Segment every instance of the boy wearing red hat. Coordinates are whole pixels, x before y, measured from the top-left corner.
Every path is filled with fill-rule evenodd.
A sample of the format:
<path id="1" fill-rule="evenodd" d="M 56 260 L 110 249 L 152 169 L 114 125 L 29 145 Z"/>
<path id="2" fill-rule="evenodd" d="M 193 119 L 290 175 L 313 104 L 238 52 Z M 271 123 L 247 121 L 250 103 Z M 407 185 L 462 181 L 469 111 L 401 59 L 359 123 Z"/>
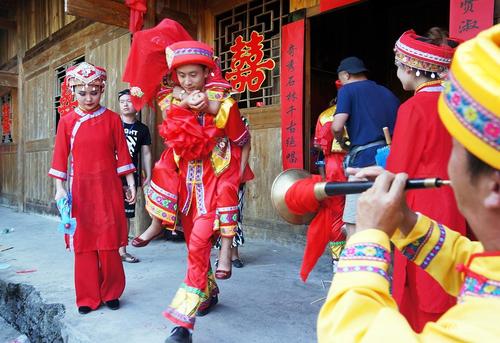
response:
<path id="1" fill-rule="evenodd" d="M 103 303 L 113 310 L 119 309 L 119 299 L 125 287 L 125 276 L 118 248 L 127 245 L 127 223 L 124 214 L 124 199 L 120 177 L 125 175 L 129 189 L 126 200 L 133 205 L 135 201 L 134 166 L 131 160 L 119 115 L 100 105 L 100 99 L 104 89 L 106 78 L 106 70 L 84 62 L 68 69 L 66 78 L 78 102 L 78 107 L 61 117 L 58 126 L 51 169 L 48 176 L 56 178 L 56 201 L 67 196 L 72 202 L 72 216 L 76 218 L 76 228 L 73 239 L 73 245 L 75 253 L 75 279 L 76 301 L 80 314 L 86 314 L 96 309 Z M 68 194 L 63 184 L 67 180 Z M 70 168 L 68 173 L 68 157 L 70 157 Z M 69 237 L 66 245 L 69 249 Z"/>
<path id="2" fill-rule="evenodd" d="M 173 162 L 178 169 L 178 203 L 180 216 L 188 247 L 188 265 L 186 278 L 163 316 L 177 324 L 167 342 L 189 342 L 197 313 L 204 314 L 218 301 L 218 289 L 210 269 L 210 255 L 214 230 L 220 230 L 222 236 L 232 236 L 237 225 L 237 197 L 239 184 L 244 175 L 246 163 L 241 157 L 241 147 L 248 143 L 250 137 L 249 132 L 242 120 L 235 100 L 227 98 L 222 101 L 216 116 L 208 115 L 201 107 L 199 111 L 188 110 L 194 104 L 198 104 L 206 96 L 203 91 L 211 70 L 215 69 L 212 49 L 206 44 L 195 41 L 185 41 L 172 44 L 166 50 L 167 65 L 172 72 L 172 79 L 182 87 L 186 94 L 181 101 L 172 101 L 161 131 L 171 149 L 165 154 L 172 154 L 173 159 L 166 155 L 164 157 Z M 165 190 L 156 183 L 156 188 L 151 188 L 157 194 L 148 194 L 148 198 L 153 199 L 157 205 Z M 155 177 L 154 172 L 152 186 L 154 185 Z"/>

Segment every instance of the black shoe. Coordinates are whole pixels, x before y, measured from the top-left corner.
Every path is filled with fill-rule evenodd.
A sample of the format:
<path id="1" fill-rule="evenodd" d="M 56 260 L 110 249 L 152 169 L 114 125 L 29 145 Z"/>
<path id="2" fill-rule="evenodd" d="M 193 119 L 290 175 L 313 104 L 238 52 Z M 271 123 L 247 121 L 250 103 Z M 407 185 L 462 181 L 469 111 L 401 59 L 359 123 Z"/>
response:
<path id="1" fill-rule="evenodd" d="M 209 313 L 218 302 L 218 296 L 216 295 L 211 297 L 208 306 L 205 305 L 205 303 L 202 303 L 199 308 L 197 312 L 196 311 L 196 316 L 202 317 Z"/>
<path id="2" fill-rule="evenodd" d="M 118 310 L 120 306 L 120 304 L 119 299 L 112 299 L 114 300 L 107 301 L 105 302 L 108 308 L 110 308 L 112 310 Z"/>
<path id="3" fill-rule="evenodd" d="M 90 313 L 93 310 L 90 307 L 86 306 L 82 306 L 78 307 L 78 312 L 83 315 Z"/>
<path id="4" fill-rule="evenodd" d="M 236 259 L 232 261 L 232 265 L 236 268 L 242 268 L 244 265 L 242 261 L 238 258 L 239 259 Z"/>
<path id="5" fill-rule="evenodd" d="M 165 343 L 192 343 L 192 336 L 188 329 L 185 328 L 180 326 L 179 326 L 172 328 L 171 334 L 165 341 Z"/>

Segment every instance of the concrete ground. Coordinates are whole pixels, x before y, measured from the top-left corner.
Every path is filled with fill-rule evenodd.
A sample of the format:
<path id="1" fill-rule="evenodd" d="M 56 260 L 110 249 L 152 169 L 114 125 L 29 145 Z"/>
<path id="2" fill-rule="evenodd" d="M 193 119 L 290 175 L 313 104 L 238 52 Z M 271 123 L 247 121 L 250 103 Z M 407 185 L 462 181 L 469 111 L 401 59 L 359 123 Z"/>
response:
<path id="1" fill-rule="evenodd" d="M 186 243 L 157 240 L 143 248 L 128 247 L 128 251 L 141 259 L 140 263 L 132 264 L 125 263 L 127 286 L 121 300 L 122 307 L 116 312 L 104 307 L 85 316 L 78 314 L 75 302 L 73 278 L 73 255 L 65 250 L 63 236 L 57 232 L 57 218 L 15 212 L 11 209 L 0 206 L 0 252 L 0 278 L 0 315 L 21 332 L 27 334 L 32 342 L 52 342 L 56 341 L 75 342 L 163 342 L 168 335 L 173 325 L 162 317 L 161 313 L 169 303 L 183 279 L 186 266 Z M 331 266 L 328 258 L 324 256 L 311 274 L 307 283 L 303 283 L 298 276 L 303 252 L 302 247 L 284 247 L 268 242 L 247 240 L 245 246 L 239 250 L 245 265 L 242 269 L 233 268 L 233 277 L 219 282 L 220 290 L 219 303 L 211 313 L 197 320 L 193 340 L 197 343 L 211 342 L 231 343 L 316 342 L 316 319 L 331 280 Z"/>

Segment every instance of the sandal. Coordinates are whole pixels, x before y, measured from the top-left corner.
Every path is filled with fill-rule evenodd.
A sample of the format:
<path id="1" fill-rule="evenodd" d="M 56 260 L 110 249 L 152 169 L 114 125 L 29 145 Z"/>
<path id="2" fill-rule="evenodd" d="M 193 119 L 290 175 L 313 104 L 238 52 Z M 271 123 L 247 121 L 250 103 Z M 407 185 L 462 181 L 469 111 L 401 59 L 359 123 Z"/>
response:
<path id="1" fill-rule="evenodd" d="M 215 278 L 221 280 L 229 279 L 230 278 L 232 273 L 231 270 L 227 271 L 226 270 L 222 270 L 218 269 L 215 273 Z"/>
<path id="2" fill-rule="evenodd" d="M 132 263 L 136 263 L 139 262 L 139 259 L 132 255 L 128 253 L 124 253 L 126 254 L 121 255 L 121 260 L 124 262 Z"/>

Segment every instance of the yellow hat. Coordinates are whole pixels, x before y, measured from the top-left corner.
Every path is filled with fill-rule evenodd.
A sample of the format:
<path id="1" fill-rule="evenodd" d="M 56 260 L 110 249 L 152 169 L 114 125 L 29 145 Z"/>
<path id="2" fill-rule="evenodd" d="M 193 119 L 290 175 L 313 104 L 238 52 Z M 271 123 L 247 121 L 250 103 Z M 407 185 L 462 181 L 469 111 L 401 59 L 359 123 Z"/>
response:
<path id="1" fill-rule="evenodd" d="M 449 76 L 439 100 L 439 113 L 442 121 L 452 136 L 464 146 L 467 150 L 492 167 L 500 170 L 500 24 L 497 25 L 482 32 L 472 39 L 461 44 L 457 49 L 453 59 Z"/>

